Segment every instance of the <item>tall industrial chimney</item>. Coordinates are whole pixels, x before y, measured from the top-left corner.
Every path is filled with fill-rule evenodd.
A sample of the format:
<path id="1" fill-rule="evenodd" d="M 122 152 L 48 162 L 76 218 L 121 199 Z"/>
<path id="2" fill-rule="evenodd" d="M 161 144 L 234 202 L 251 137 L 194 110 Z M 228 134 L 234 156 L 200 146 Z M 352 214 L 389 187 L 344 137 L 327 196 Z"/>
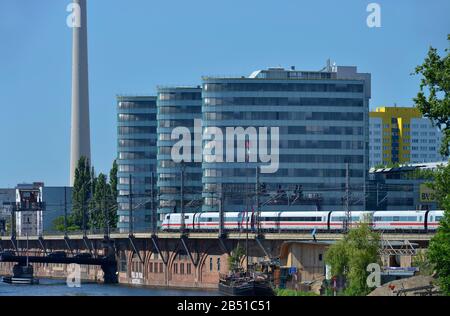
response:
<path id="1" fill-rule="evenodd" d="M 91 159 L 90 146 L 90 128 L 89 105 L 88 57 L 87 30 L 87 9 L 86 0 L 72 0 L 75 5 L 74 11 L 80 8 L 80 24 L 73 27 L 72 73 L 72 99 L 71 134 L 71 146 L 70 185 L 73 186 L 74 182 L 75 172 L 79 159 L 83 156 L 90 160 Z"/>

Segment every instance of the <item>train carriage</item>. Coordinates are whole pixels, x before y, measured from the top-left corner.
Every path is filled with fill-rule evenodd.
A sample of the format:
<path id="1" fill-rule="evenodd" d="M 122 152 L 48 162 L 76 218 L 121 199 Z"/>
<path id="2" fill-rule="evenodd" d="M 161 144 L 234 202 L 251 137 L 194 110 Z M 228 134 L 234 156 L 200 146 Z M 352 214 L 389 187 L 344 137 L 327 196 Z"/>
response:
<path id="1" fill-rule="evenodd" d="M 425 221 L 426 211 L 375 211 L 373 217 L 373 228 L 376 230 L 398 231 L 401 230 L 425 230 Z"/>
<path id="2" fill-rule="evenodd" d="M 442 219 L 444 215 L 444 211 L 429 211 L 427 215 L 427 221 L 426 226 L 427 230 L 432 230 L 430 231 L 437 230 L 440 220 Z"/>
<path id="3" fill-rule="evenodd" d="M 345 217 L 345 212 L 341 211 L 307 211 L 301 212 L 297 211 L 291 212 L 282 211 L 274 212 L 260 212 L 259 220 L 255 212 L 228 212 L 224 213 L 224 229 L 231 231 L 256 231 L 256 222 L 263 231 L 289 232 L 290 231 L 313 231 L 311 230 L 335 232 L 342 231 Z M 439 221 L 444 217 L 444 211 L 353 211 L 351 221 L 350 227 L 355 227 L 358 223 L 365 222 L 369 223 L 373 230 L 380 231 L 402 232 L 403 231 L 419 231 L 436 230 L 439 225 Z M 185 230 L 202 231 L 215 231 L 219 230 L 219 212 L 208 212 L 200 213 L 188 213 L 184 214 Z M 167 231 L 176 231 L 181 229 L 181 214 L 177 213 L 165 214 L 162 224 L 162 230 Z"/>

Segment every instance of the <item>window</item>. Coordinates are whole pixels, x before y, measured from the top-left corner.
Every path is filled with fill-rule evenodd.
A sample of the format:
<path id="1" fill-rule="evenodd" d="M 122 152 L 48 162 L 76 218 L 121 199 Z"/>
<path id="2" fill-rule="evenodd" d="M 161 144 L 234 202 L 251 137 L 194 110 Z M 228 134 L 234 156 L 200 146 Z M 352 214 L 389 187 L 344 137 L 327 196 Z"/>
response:
<path id="1" fill-rule="evenodd" d="M 220 271 L 221 265 L 221 258 L 217 258 L 217 271 Z"/>
<path id="2" fill-rule="evenodd" d="M 184 263 L 180 263 L 180 274 L 182 274 L 183 276 L 184 272 Z"/>
<path id="3" fill-rule="evenodd" d="M 323 257 L 323 255 L 321 254 L 319 254 L 319 261 L 322 261 Z"/>
<path id="4" fill-rule="evenodd" d="M 210 264 L 209 262 L 210 267 L 210 271 L 213 271 L 213 258 L 210 258 Z"/>
<path id="5" fill-rule="evenodd" d="M 125 251 L 121 251 L 120 254 L 120 271 L 122 272 L 126 272 L 127 270 L 127 260 L 126 256 Z"/>
<path id="6" fill-rule="evenodd" d="M 191 274 L 191 265 L 192 264 L 188 263 L 186 269 L 187 267 L 186 271 L 187 269 L 187 274 Z"/>
<path id="7" fill-rule="evenodd" d="M 152 261 L 149 265 L 149 272 L 152 273 L 153 273 L 153 265 Z"/>
<path id="8" fill-rule="evenodd" d="M 159 265 L 159 269 L 160 273 L 163 273 L 164 269 L 163 268 L 163 263 L 160 263 Z"/>

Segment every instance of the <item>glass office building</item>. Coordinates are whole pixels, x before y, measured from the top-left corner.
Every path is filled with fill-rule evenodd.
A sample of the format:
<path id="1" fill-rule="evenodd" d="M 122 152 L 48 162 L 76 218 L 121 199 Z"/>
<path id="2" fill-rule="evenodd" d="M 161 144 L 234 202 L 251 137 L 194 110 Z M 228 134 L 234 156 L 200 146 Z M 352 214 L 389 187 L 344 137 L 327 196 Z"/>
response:
<path id="1" fill-rule="evenodd" d="M 268 174 L 259 173 L 259 182 L 265 186 L 267 194 L 261 196 L 262 210 L 343 210 L 346 181 L 346 167 L 349 166 L 350 201 L 350 210 L 363 210 L 365 206 L 364 189 L 368 168 L 368 124 L 369 102 L 371 95 L 371 74 L 358 73 L 356 67 L 328 66 L 320 71 L 298 71 L 293 67 L 288 70 L 281 68 L 272 68 L 255 72 L 248 77 L 203 77 L 203 133 L 210 128 L 217 127 L 223 130 L 227 127 L 256 127 L 279 127 L 279 168 L 276 173 Z M 255 204 L 254 196 L 256 168 L 262 162 L 208 162 L 203 159 L 203 192 L 204 202 L 203 211 L 217 211 L 219 206 L 219 194 L 223 194 L 224 211 L 239 211 L 254 208 Z M 283 191 L 289 196 L 294 194 L 297 188 L 303 192 L 293 201 L 283 196 Z M 251 148 L 248 139 L 244 146 Z M 282 193 L 279 197 L 274 199 L 274 194 Z"/>
<path id="2" fill-rule="evenodd" d="M 118 124 L 118 155 L 117 159 L 118 167 L 118 227 L 121 232 L 127 232 L 129 227 L 129 190 L 130 184 L 129 179 L 130 173 L 132 176 L 133 218 L 133 228 L 137 231 L 147 231 L 151 230 L 152 216 L 151 202 L 152 172 L 156 180 L 156 96 L 117 96 Z M 155 179 L 153 185 L 157 182 Z"/>
<path id="3" fill-rule="evenodd" d="M 199 124 L 198 130 L 194 130 L 194 120 L 199 119 L 198 123 L 201 123 L 201 112 L 202 108 L 201 87 L 158 87 L 157 112 L 157 120 L 158 122 L 157 133 L 158 138 L 157 143 L 157 185 L 159 194 L 158 209 L 158 213 L 161 221 L 165 213 L 177 212 L 181 212 L 181 173 L 183 172 L 184 181 L 183 190 L 183 205 L 186 212 L 197 211 L 201 209 L 202 189 L 202 175 L 201 162 L 194 162 L 195 147 L 191 146 L 191 154 L 192 160 L 178 163 L 174 162 L 171 155 L 171 151 L 174 144 L 178 142 L 178 139 L 171 140 L 171 135 L 174 128 L 181 127 L 188 129 L 191 135 L 191 142 L 192 144 L 196 135 L 201 139 L 201 124 Z M 200 157 L 201 159 L 201 145 L 200 147 Z"/>

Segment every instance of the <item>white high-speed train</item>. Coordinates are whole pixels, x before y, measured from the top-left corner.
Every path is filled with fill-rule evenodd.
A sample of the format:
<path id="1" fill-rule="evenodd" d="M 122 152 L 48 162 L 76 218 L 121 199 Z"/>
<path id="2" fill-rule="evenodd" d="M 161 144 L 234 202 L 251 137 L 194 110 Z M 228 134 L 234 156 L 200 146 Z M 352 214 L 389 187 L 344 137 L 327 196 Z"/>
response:
<path id="1" fill-rule="evenodd" d="M 232 231 L 241 230 L 248 230 L 252 231 L 256 229 L 256 223 L 259 222 L 260 229 L 267 231 L 295 231 L 299 230 L 336 231 L 341 231 L 343 228 L 343 221 L 345 216 L 345 212 L 339 211 L 309 211 L 301 212 L 295 211 L 265 212 L 260 212 L 260 217 L 258 221 L 254 212 L 228 212 L 224 213 L 224 229 Z M 363 222 L 368 222 L 373 230 L 392 231 L 432 231 L 437 229 L 439 222 L 444 215 L 444 211 L 352 211 L 351 227 Z M 184 224 L 186 229 L 192 231 L 213 231 L 219 229 L 219 212 L 199 212 L 197 213 L 185 213 Z M 162 224 L 162 230 L 169 231 L 176 231 L 181 229 L 181 213 L 165 214 Z"/>

